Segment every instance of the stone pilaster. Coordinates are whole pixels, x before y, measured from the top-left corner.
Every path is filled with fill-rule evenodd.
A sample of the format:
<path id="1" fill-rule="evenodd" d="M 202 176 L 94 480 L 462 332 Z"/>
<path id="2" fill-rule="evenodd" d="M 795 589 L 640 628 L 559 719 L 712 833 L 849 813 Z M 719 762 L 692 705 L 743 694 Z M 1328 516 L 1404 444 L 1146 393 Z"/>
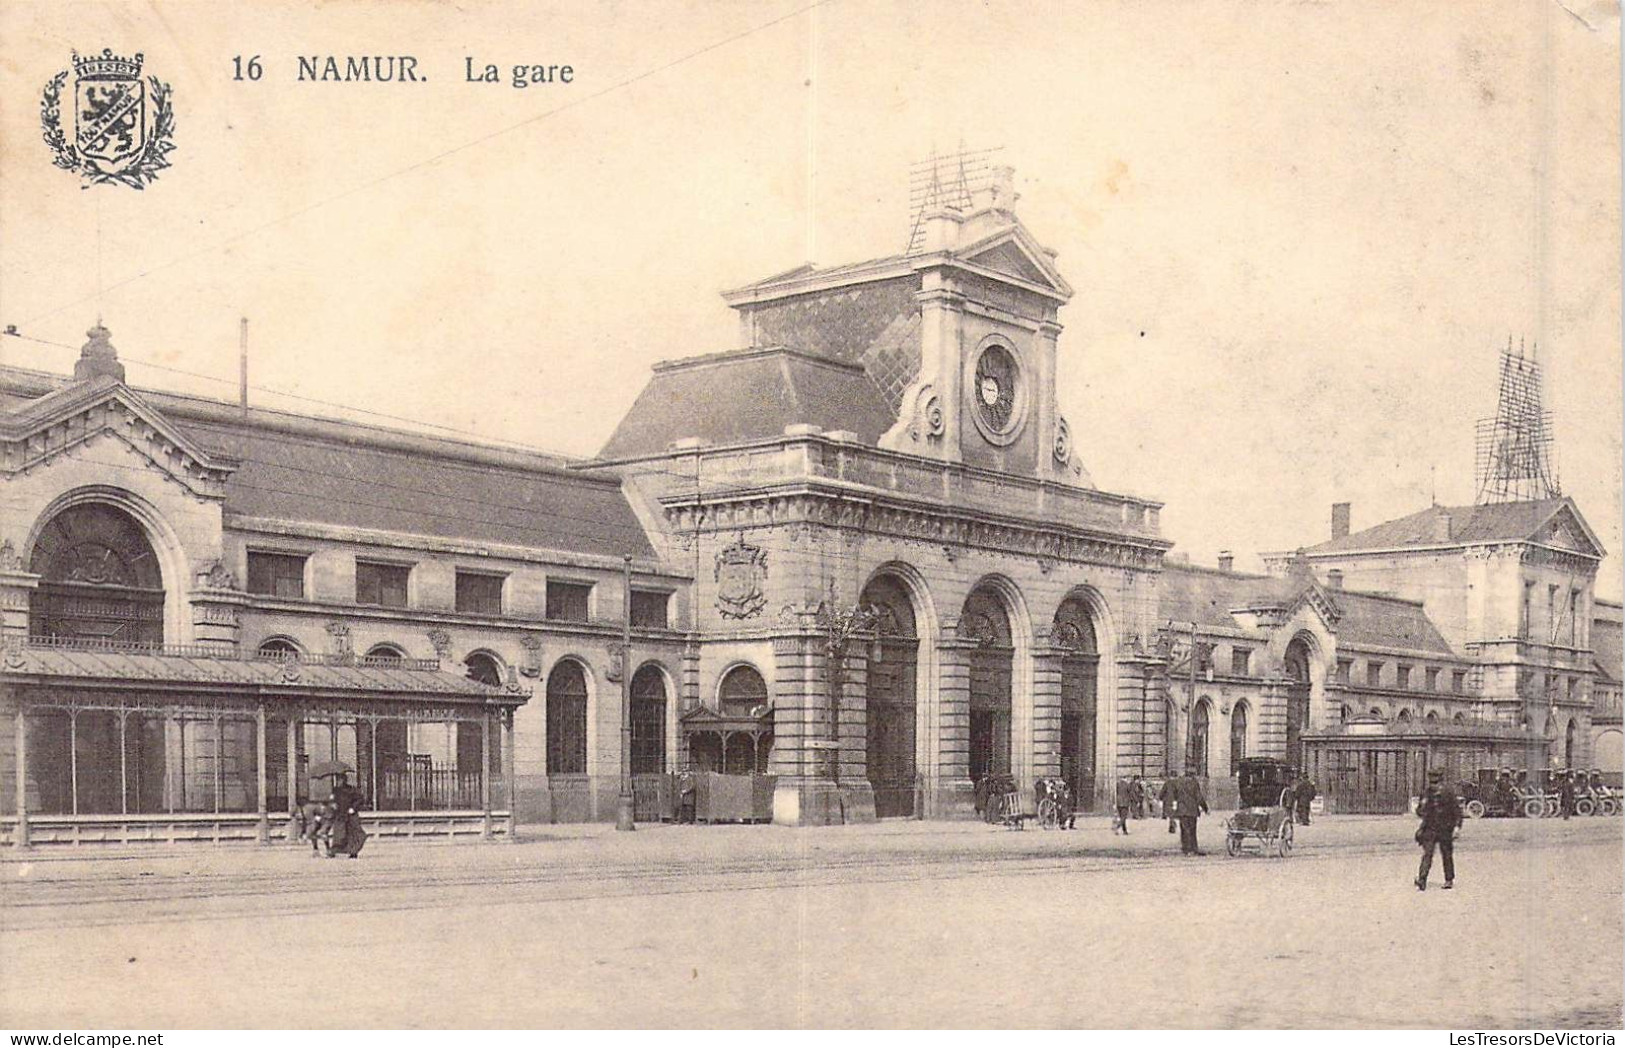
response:
<path id="1" fill-rule="evenodd" d="M 932 748 L 935 763 L 924 774 L 924 815 L 928 818 L 974 818 L 974 791 L 969 776 L 970 655 L 977 643 L 950 636 L 939 642 L 937 650 L 938 671 L 936 733 Z"/>
<path id="2" fill-rule="evenodd" d="M 774 739 L 769 772 L 776 776 L 773 821 L 782 825 L 827 825 L 841 822 L 841 798 L 830 776 L 828 684 L 823 632 L 802 623 L 773 638 L 775 671 L 773 683 Z"/>
<path id="3" fill-rule="evenodd" d="M 1061 744 L 1061 695 L 1063 650 L 1047 645 L 1048 638 L 1040 637 L 1032 652 L 1033 674 L 1031 713 L 1031 769 L 1033 778 L 1059 776 L 1061 772 L 1060 756 Z"/>
<path id="4" fill-rule="evenodd" d="M 1097 803 L 1105 804 L 1111 799 L 1117 778 L 1135 775 L 1158 776 L 1163 773 L 1166 748 L 1165 701 L 1159 677 L 1161 661 L 1143 654 L 1129 654 L 1117 660 L 1117 716 L 1115 752 L 1106 765 L 1097 772 Z"/>
<path id="5" fill-rule="evenodd" d="M 9 547 L 9 541 L 4 548 L 0 548 L 0 640 L 20 640 L 28 636 L 30 607 L 33 592 L 37 589 L 41 576 L 22 570 L 20 563 L 15 556 L 6 557 Z"/>
<path id="6" fill-rule="evenodd" d="M 1283 677 L 1267 677 L 1259 693 L 1257 716 L 1257 756 L 1283 758 L 1286 753 L 1287 731 L 1287 710 L 1290 682 Z M 1363 713 L 1363 709 L 1354 712 Z"/>
<path id="7" fill-rule="evenodd" d="M 867 649 L 859 638 L 849 642 L 841 661 L 840 696 L 838 723 L 838 784 L 841 796 L 843 821 L 847 823 L 874 822 L 876 818 L 873 789 L 867 774 Z"/>

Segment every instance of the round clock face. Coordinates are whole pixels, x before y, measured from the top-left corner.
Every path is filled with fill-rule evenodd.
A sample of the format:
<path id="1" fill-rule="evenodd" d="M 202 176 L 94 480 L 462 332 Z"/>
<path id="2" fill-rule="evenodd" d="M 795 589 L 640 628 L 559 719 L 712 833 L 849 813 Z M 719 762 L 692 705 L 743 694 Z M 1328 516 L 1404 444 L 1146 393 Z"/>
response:
<path id="1" fill-rule="evenodd" d="M 989 429 L 1002 433 L 1012 425 L 1015 396 L 1016 365 L 1008 350 L 998 345 L 991 345 L 984 350 L 977 364 L 975 380 L 977 407 L 982 419 Z"/>

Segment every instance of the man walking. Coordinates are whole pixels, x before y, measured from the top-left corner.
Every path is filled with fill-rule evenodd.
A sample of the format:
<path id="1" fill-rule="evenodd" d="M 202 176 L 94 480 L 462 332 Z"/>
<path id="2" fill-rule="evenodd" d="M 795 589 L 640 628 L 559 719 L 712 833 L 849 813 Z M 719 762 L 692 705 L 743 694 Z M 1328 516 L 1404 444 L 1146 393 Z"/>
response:
<path id="1" fill-rule="evenodd" d="M 1559 794 L 1562 818 L 1567 821 L 1574 812 L 1576 801 L 1575 781 L 1572 772 L 1566 770 L 1560 774 L 1559 785 Z"/>
<path id="2" fill-rule="evenodd" d="M 1461 805 L 1455 791 L 1444 784 L 1442 770 L 1433 770 L 1428 773 L 1428 785 L 1418 804 L 1418 811 L 1421 821 L 1415 837 L 1423 850 L 1415 883 L 1418 890 L 1425 891 L 1435 849 L 1440 853 L 1445 878 L 1443 889 L 1453 889 L 1454 870 L 1453 853 L 1454 834 L 1462 823 Z"/>
<path id="3" fill-rule="evenodd" d="M 1178 778 L 1171 776 L 1164 779 L 1158 799 L 1162 815 L 1168 819 L 1168 831 L 1170 835 L 1176 832 L 1176 812 L 1175 784 Z"/>
<path id="4" fill-rule="evenodd" d="M 1127 823 L 1133 800 L 1133 780 L 1119 778 L 1115 788 L 1115 818 L 1113 824 L 1113 833 L 1121 831 L 1124 835 L 1128 834 Z"/>
<path id="5" fill-rule="evenodd" d="M 1197 823 L 1199 815 L 1208 811 L 1208 804 L 1200 780 L 1193 774 L 1188 772 L 1174 781 L 1174 803 L 1180 830 L 1182 855 L 1205 855 L 1198 847 L 1197 832 Z"/>
<path id="6" fill-rule="evenodd" d="M 1318 792 L 1313 782 L 1306 773 L 1297 782 L 1293 796 L 1296 812 L 1297 822 L 1301 825 L 1309 825 L 1311 804 Z"/>

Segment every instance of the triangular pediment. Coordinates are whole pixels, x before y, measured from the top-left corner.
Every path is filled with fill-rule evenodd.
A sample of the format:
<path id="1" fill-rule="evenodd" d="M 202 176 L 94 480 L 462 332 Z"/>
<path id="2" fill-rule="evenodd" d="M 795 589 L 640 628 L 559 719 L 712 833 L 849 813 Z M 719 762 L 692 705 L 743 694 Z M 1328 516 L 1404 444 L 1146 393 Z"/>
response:
<path id="1" fill-rule="evenodd" d="M 38 469 L 99 439 L 110 438 L 122 442 L 144 457 L 155 471 L 162 472 L 201 498 L 224 498 L 224 482 L 236 466 L 233 461 L 206 451 L 126 385 L 107 376 L 67 385 L 0 417 L 0 472 L 11 474 Z"/>
<path id="2" fill-rule="evenodd" d="M 1017 221 L 959 248 L 954 255 L 970 269 L 1036 290 L 1064 301 L 1072 296 L 1072 290 L 1056 268 L 1050 253 Z"/>
<path id="3" fill-rule="evenodd" d="M 1601 557 L 1605 552 L 1595 534 L 1584 520 L 1571 500 L 1566 498 L 1563 503 L 1550 518 L 1546 520 L 1531 538 L 1534 542 L 1556 548 L 1575 552 L 1587 557 Z"/>

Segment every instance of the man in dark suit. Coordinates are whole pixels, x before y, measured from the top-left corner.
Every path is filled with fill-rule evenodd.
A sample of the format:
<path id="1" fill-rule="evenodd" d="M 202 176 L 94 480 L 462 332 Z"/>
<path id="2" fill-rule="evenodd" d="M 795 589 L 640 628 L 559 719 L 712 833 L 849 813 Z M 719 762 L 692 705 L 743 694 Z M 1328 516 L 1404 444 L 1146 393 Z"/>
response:
<path id="1" fill-rule="evenodd" d="M 1199 779 L 1191 771 L 1173 781 L 1173 794 L 1176 816 L 1179 822 L 1182 855 L 1204 855 L 1197 845 L 1197 822 L 1200 814 L 1208 812 L 1208 804 Z"/>
<path id="2" fill-rule="evenodd" d="M 1425 890 L 1436 847 L 1441 857 L 1445 878 L 1443 889 L 1453 889 L 1454 870 L 1453 853 L 1453 837 L 1463 820 L 1460 802 L 1454 790 L 1444 783 L 1444 775 L 1440 769 L 1428 772 L 1428 785 L 1418 804 L 1418 812 L 1421 822 L 1415 838 L 1424 850 L 1415 883 L 1418 890 Z"/>

